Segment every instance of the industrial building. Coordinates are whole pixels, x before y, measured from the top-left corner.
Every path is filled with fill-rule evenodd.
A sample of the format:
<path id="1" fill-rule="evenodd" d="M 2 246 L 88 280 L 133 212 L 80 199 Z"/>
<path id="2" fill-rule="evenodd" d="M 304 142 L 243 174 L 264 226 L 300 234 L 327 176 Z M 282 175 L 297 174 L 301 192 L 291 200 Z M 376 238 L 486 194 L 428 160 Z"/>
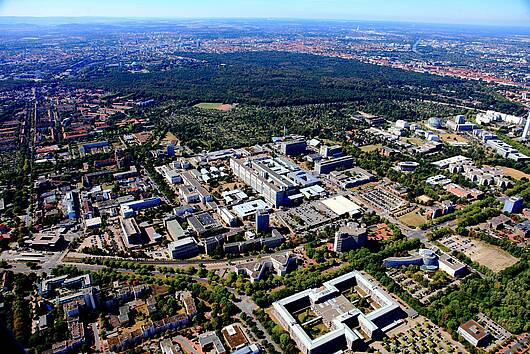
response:
<path id="1" fill-rule="evenodd" d="M 299 192 L 299 188 L 308 187 L 319 183 L 319 179 L 307 172 L 303 170 L 291 162 L 281 158 L 274 158 L 265 156 L 247 159 L 230 159 L 230 167 L 234 174 L 264 198 L 266 202 L 276 207 L 290 205 L 303 199 L 303 195 Z"/>

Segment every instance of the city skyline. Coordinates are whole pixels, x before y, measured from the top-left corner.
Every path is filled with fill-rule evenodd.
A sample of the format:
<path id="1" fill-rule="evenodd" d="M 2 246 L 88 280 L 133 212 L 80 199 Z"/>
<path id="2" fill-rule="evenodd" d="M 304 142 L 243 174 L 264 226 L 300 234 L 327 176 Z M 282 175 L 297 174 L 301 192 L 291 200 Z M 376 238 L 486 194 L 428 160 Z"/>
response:
<path id="1" fill-rule="evenodd" d="M 442 3 L 427 3 L 417 0 L 405 0 L 398 3 L 389 3 L 382 0 L 371 1 L 361 0 L 350 1 L 336 0 L 327 1 L 317 0 L 306 1 L 294 0 L 283 2 L 276 0 L 267 1 L 261 0 L 232 0 L 220 2 L 209 0 L 201 0 L 190 2 L 180 1 L 156 0 L 148 2 L 141 0 L 126 1 L 122 0 L 107 1 L 97 0 L 90 1 L 80 0 L 75 2 L 60 0 L 48 0 L 44 6 L 42 1 L 32 0 L 23 1 L 3 0 L 0 4 L 0 17 L 110 17 L 161 18 L 282 18 L 305 19 L 357 20 L 392 21 L 481 25 L 489 25 L 530 26 L 530 0 L 486 1 L 470 0 L 463 2 L 451 0 Z"/>

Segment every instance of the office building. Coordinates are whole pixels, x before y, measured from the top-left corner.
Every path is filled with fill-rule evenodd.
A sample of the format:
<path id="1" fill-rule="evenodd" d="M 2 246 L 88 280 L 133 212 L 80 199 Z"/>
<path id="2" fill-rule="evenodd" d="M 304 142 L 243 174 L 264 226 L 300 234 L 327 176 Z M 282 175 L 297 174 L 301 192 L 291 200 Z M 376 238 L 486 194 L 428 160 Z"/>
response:
<path id="1" fill-rule="evenodd" d="M 137 200 L 124 203 L 120 204 L 120 212 L 122 217 L 126 218 L 130 217 L 134 215 L 134 211 L 142 209 L 150 208 L 156 206 L 157 206 L 161 203 L 161 199 L 158 197 L 154 197 L 141 200 Z"/>
<path id="2" fill-rule="evenodd" d="M 246 159 L 230 159 L 230 167 L 234 174 L 264 198 L 266 202 L 276 207 L 290 205 L 303 199 L 303 195 L 299 192 L 299 188 L 303 188 L 318 184 L 319 180 L 309 173 L 301 169 L 296 165 L 291 162 L 281 158 L 274 158 L 266 156 Z"/>
<path id="3" fill-rule="evenodd" d="M 299 155 L 304 154 L 307 148 L 307 143 L 304 137 L 299 139 L 292 140 L 288 141 L 285 141 L 280 143 L 280 150 L 283 155 L 290 156 Z"/>
<path id="4" fill-rule="evenodd" d="M 523 141 L 527 141 L 530 133 L 530 111 L 528 115 L 528 116 L 523 132 L 521 140 Z"/>
<path id="5" fill-rule="evenodd" d="M 168 157 L 174 157 L 175 155 L 175 144 L 171 142 L 169 144 L 168 142 L 166 149 L 166 153 Z"/>
<path id="6" fill-rule="evenodd" d="M 342 146 L 338 145 L 329 146 L 327 145 L 322 145 L 320 148 L 320 155 L 325 158 L 336 157 L 341 156 L 342 154 Z"/>
<path id="7" fill-rule="evenodd" d="M 70 191 L 65 194 L 65 195 L 63 199 L 64 207 L 64 212 L 65 216 L 69 219 L 76 219 L 78 215 L 78 209 L 77 205 L 78 205 L 77 193 L 73 192 L 74 191 Z"/>
<path id="8" fill-rule="evenodd" d="M 256 231 L 257 233 L 266 232 L 269 230 L 269 212 L 266 210 L 257 210 L 255 216 L 255 225 Z"/>
<path id="9" fill-rule="evenodd" d="M 424 270 L 428 270 L 432 271 L 438 269 L 445 272 L 453 277 L 459 277 L 464 275 L 467 271 L 466 265 L 444 252 L 439 251 L 439 255 L 430 249 L 420 249 L 411 255 L 402 257 L 390 257 L 383 260 L 384 266 L 391 268 L 412 265 L 420 266 Z"/>
<path id="10" fill-rule="evenodd" d="M 406 161 L 404 162 L 399 162 L 397 168 L 398 166 L 398 170 L 404 172 L 411 172 L 415 170 L 419 165 L 417 162 L 410 161 Z"/>
<path id="11" fill-rule="evenodd" d="M 199 335 L 199 344 L 203 353 L 210 354 L 226 354 L 227 352 L 225 348 L 220 339 L 214 331 L 208 332 Z"/>
<path id="12" fill-rule="evenodd" d="M 225 207 L 218 207 L 217 209 L 217 213 L 226 224 L 226 225 L 230 227 L 234 227 L 238 225 L 238 221 L 237 217 L 233 214 Z"/>
<path id="13" fill-rule="evenodd" d="M 336 252 L 347 252 L 347 251 L 362 247 L 366 242 L 368 238 L 367 229 L 358 225 L 359 224 L 351 223 L 346 226 L 341 226 L 335 235 L 333 251 Z"/>
<path id="14" fill-rule="evenodd" d="M 524 203 L 524 199 L 520 197 L 516 196 L 512 196 L 505 200 L 504 206 L 503 208 L 503 212 L 512 213 L 519 213 L 523 208 Z"/>
<path id="15" fill-rule="evenodd" d="M 244 274 L 249 276 L 251 284 L 261 279 L 262 279 L 267 271 L 274 271 L 275 274 L 279 276 L 283 276 L 293 269 L 293 265 L 296 259 L 289 251 L 283 252 L 283 253 L 266 256 L 262 258 L 235 266 L 235 272 L 239 274 Z"/>
<path id="16" fill-rule="evenodd" d="M 128 246 L 137 244 L 141 243 L 141 231 L 135 219 L 133 218 L 126 218 L 120 217 L 120 225 L 125 242 Z"/>
<path id="17" fill-rule="evenodd" d="M 490 333 L 486 331 L 487 330 L 474 320 L 470 320 L 460 325 L 457 331 L 460 335 L 475 347 L 483 347 L 487 345 L 490 339 Z"/>
<path id="18" fill-rule="evenodd" d="M 170 254 L 173 259 L 182 259 L 196 257 L 199 253 L 199 249 L 198 244 L 193 237 L 186 237 L 169 243 L 168 248 Z"/>
<path id="19" fill-rule="evenodd" d="M 362 351 L 364 341 L 380 338 L 385 328 L 403 316 L 403 312 L 397 302 L 383 290 L 359 272 L 353 271 L 326 282 L 319 288 L 308 289 L 273 303 L 273 315 L 281 325 L 289 334 L 303 354 L 332 353 L 347 351 Z M 376 304 L 377 309 L 361 311 L 342 293 L 346 291 L 353 291 L 368 297 Z M 310 309 L 316 316 L 316 321 L 304 327 L 297 319 L 295 313 L 306 308 Z M 307 326 L 315 326 L 322 325 L 327 328 L 328 332 L 316 338 L 309 335 L 306 330 Z"/>
<path id="20" fill-rule="evenodd" d="M 187 220 L 190 228 L 197 233 L 198 236 L 202 237 L 215 234 L 223 229 L 223 227 L 210 213 L 206 212 L 201 213 L 192 215 Z"/>
<path id="21" fill-rule="evenodd" d="M 322 174 L 327 174 L 335 170 L 340 169 L 348 169 L 353 167 L 354 161 L 353 157 L 347 156 L 339 157 L 324 160 L 317 161 L 314 166 L 314 172 L 316 176 L 320 176 Z"/>
<path id="22" fill-rule="evenodd" d="M 170 237 L 173 241 L 186 237 L 187 235 L 186 231 L 185 231 L 177 220 L 166 220 L 165 222 L 165 226 L 168 233 Z"/>

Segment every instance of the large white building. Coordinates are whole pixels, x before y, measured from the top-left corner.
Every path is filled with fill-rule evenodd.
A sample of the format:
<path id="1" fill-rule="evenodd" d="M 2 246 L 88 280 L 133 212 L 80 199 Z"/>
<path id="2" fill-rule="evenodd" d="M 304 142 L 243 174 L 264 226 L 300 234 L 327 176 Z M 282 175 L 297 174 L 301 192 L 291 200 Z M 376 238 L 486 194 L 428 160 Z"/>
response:
<path id="1" fill-rule="evenodd" d="M 308 187 L 319 183 L 319 179 L 308 172 L 301 169 L 291 162 L 281 158 L 274 158 L 267 156 L 262 156 L 249 159 L 230 159 L 230 167 L 234 174 L 258 193 L 270 204 L 277 207 L 288 205 L 303 198 L 303 195 L 299 192 L 299 188 Z"/>
<path id="2" fill-rule="evenodd" d="M 398 323 L 403 313 L 398 303 L 394 300 L 383 290 L 358 271 L 353 271 L 324 283 L 322 287 L 317 289 L 308 289 L 273 303 L 274 316 L 293 339 L 302 353 L 307 354 L 323 354 L 349 350 L 356 351 L 363 347 L 365 338 L 376 339 L 387 329 Z M 359 298 L 368 298 L 371 305 L 369 310 L 356 308 L 357 300 L 353 303 L 345 296 L 357 291 Z M 309 335 L 304 327 L 315 325 L 321 322 L 330 330 L 316 338 Z M 302 323 L 294 313 L 307 310 L 313 312 L 316 317 Z"/>

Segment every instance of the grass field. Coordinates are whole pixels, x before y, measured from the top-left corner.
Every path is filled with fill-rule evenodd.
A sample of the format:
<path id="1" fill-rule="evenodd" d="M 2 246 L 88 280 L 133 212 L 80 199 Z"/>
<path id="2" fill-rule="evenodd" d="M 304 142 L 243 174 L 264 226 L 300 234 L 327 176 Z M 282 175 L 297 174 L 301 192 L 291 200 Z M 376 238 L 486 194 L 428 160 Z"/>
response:
<path id="1" fill-rule="evenodd" d="M 399 217 L 400 221 L 406 225 L 410 227 L 418 227 L 422 225 L 427 222 L 427 219 L 423 216 L 418 213 L 418 211 L 414 211 Z"/>
<path id="2" fill-rule="evenodd" d="M 230 104 L 226 104 L 214 102 L 204 102 L 194 105 L 195 109 L 196 108 L 211 110 L 214 110 L 227 111 L 234 107 Z"/>
<path id="3" fill-rule="evenodd" d="M 425 140 L 415 137 L 403 137 L 399 139 L 404 142 L 418 146 L 423 145 L 424 141 Z"/>
<path id="4" fill-rule="evenodd" d="M 173 133 L 169 132 L 168 132 L 162 140 L 161 142 L 162 144 L 166 144 L 172 141 L 176 141 L 178 144 L 179 140 Z"/>
<path id="5" fill-rule="evenodd" d="M 373 145 L 368 145 L 360 147 L 360 150 L 366 153 L 369 153 L 377 150 L 381 148 L 382 146 L 382 144 L 377 144 Z"/>
<path id="6" fill-rule="evenodd" d="M 496 246 L 490 245 L 481 241 L 477 240 L 473 240 L 474 246 L 468 249 L 464 252 L 469 258 L 478 263 L 489 268 L 494 272 L 499 272 L 517 263 L 518 259 L 514 257 L 507 252 L 503 250 Z"/>
<path id="7" fill-rule="evenodd" d="M 467 139 L 464 137 L 460 135 L 456 134 L 452 134 L 446 133 L 448 134 L 440 134 L 440 139 L 445 142 L 451 141 L 460 142 L 462 143 L 467 142 Z"/>
<path id="8" fill-rule="evenodd" d="M 440 243 L 452 250 L 464 253 L 468 257 L 473 261 L 492 270 L 494 272 L 499 272 L 513 265 L 518 262 L 518 258 L 513 256 L 499 247 L 486 243 L 482 241 L 456 235 L 454 235 L 440 241 Z"/>
<path id="9" fill-rule="evenodd" d="M 519 180 L 526 177 L 528 179 L 530 179 L 530 174 L 527 174 L 523 172 L 512 168 L 501 166 L 495 166 L 498 168 L 502 169 L 505 174 L 517 180 Z"/>

